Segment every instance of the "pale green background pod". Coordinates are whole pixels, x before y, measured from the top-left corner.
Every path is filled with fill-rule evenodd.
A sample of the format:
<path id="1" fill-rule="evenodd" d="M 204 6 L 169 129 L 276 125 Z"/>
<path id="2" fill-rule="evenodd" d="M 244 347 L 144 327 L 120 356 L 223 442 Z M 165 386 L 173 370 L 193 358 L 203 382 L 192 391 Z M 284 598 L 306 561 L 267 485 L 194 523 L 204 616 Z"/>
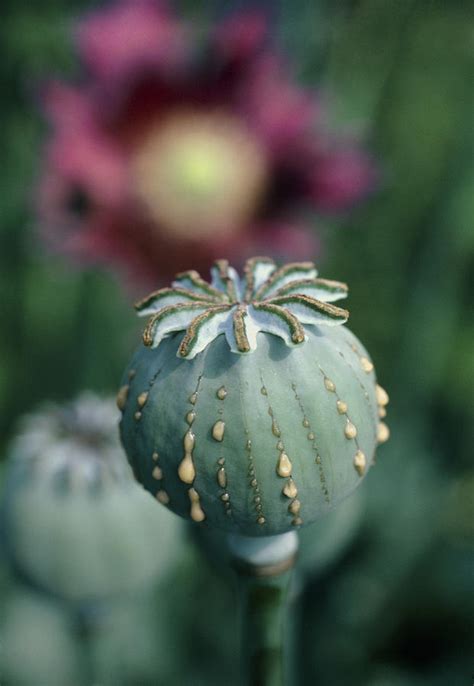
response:
<path id="1" fill-rule="evenodd" d="M 316 271 L 310 262 L 277 269 L 271 261 L 258 259 L 247 262 L 245 282 L 241 283 L 235 272 L 222 260 L 214 266 L 212 287 L 192 271 L 179 276 L 172 289 L 162 289 L 140 303 L 137 308 L 153 315 L 144 335 L 146 346 L 140 346 L 127 369 L 117 401 L 122 410 L 121 437 L 137 479 L 161 502 L 179 515 L 232 532 L 253 536 L 278 534 L 312 522 L 355 490 L 373 462 L 376 445 L 388 437 L 387 425 L 380 423 L 388 398 L 376 382 L 373 364 L 365 348 L 343 324 L 349 313 L 327 302 L 347 295 L 345 285 L 316 278 Z"/>
<path id="2" fill-rule="evenodd" d="M 135 482 L 117 437 L 118 414 L 112 400 L 85 393 L 73 402 L 62 406 L 51 404 L 24 419 L 22 430 L 12 445 L 8 463 L 0 516 L 2 551 L 19 577 L 33 587 L 72 602 L 81 602 L 107 598 L 135 590 L 152 579 L 161 565 L 159 550 L 149 544 L 150 537 L 162 523 L 152 501 Z"/>

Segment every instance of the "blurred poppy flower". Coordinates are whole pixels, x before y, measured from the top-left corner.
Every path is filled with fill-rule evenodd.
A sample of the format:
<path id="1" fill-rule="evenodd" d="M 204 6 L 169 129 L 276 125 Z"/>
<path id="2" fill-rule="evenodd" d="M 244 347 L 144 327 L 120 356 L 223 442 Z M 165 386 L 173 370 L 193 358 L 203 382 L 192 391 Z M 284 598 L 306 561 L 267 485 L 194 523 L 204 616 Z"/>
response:
<path id="1" fill-rule="evenodd" d="M 265 18 L 257 13 L 237 14 L 216 27 L 202 40 L 164 5 L 147 0 L 126 0 L 90 14 L 77 26 L 78 51 L 86 72 L 81 84 L 51 83 L 45 92 L 45 105 L 53 130 L 46 147 L 39 189 L 39 212 L 44 235 L 54 248 L 81 259 L 123 266 L 135 280 L 155 282 L 191 264 L 203 268 L 223 253 L 238 263 L 250 254 L 261 252 L 298 259 L 316 252 L 316 235 L 305 227 L 302 213 L 311 208 L 322 211 L 344 211 L 364 196 L 374 184 L 374 167 L 368 155 L 351 141 L 334 139 L 324 127 L 319 99 L 290 80 L 282 61 L 268 46 Z"/>

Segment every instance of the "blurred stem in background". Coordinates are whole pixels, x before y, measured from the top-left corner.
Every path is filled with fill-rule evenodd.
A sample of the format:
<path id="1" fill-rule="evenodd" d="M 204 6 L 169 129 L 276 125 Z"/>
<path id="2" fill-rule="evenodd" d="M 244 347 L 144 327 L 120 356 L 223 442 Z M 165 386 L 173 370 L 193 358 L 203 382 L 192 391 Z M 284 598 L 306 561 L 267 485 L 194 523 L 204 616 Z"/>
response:
<path id="1" fill-rule="evenodd" d="M 72 326 L 74 339 L 81 343 L 76 353 L 74 360 L 70 360 L 72 364 L 72 377 L 71 381 L 72 389 L 84 386 L 92 389 L 97 382 L 97 368 L 102 364 L 107 365 L 103 347 L 98 344 L 98 339 L 107 338 L 107 325 L 104 316 L 105 311 L 103 299 L 97 299 L 97 295 L 100 291 L 103 275 L 90 269 L 81 273 L 78 280 L 76 298 L 76 306 L 73 311 L 74 317 Z"/>
<path id="2" fill-rule="evenodd" d="M 418 415 L 416 422 L 423 433 L 430 433 L 430 414 L 437 413 L 443 429 L 436 431 L 440 439 L 452 444 L 458 440 L 456 422 L 451 423 L 456 431 L 446 436 L 441 435 L 451 426 L 444 416 L 450 404 L 457 405 L 462 415 L 469 392 L 469 377 L 456 373 L 460 343 L 456 338 L 456 332 L 463 328 L 465 315 L 472 304 L 469 291 L 469 275 L 473 257 L 473 242 L 469 218 L 471 205 L 473 139 L 463 141 L 446 165 L 442 185 L 445 191 L 435 198 L 426 225 L 428 229 L 421 243 L 416 272 L 413 277 L 411 297 L 408 301 L 405 316 L 406 323 L 396 366 L 405 371 L 405 376 L 411 380 L 410 400 L 404 407 L 404 422 L 411 422 L 416 409 Z M 461 444 L 459 446 L 459 463 L 450 464 L 452 469 L 469 466 Z M 448 403 L 444 397 L 448 389 L 450 397 Z M 415 339 L 412 332 L 416 330 L 418 334 Z"/>
<path id="3" fill-rule="evenodd" d="M 96 682 L 96 673 L 94 655 L 94 643 L 96 636 L 96 622 L 88 615 L 87 611 L 79 611 L 76 612 L 74 625 L 76 638 L 79 651 L 81 655 L 80 663 L 81 667 L 81 686 L 93 686 Z"/>
<path id="4" fill-rule="evenodd" d="M 2 355 L 4 360 L 8 360 L 8 365 L 2 366 L 1 375 L 0 399 L 2 407 L 8 408 L 8 412 L 3 412 L 0 421 L 0 431 L 3 435 L 10 430 L 11 419 L 20 413 L 22 400 L 18 393 L 18 388 L 25 388 L 27 381 L 27 368 L 24 363 L 26 336 L 26 323 L 24 315 L 27 290 L 27 279 L 29 268 L 23 232 L 16 230 L 16 224 L 25 220 L 23 213 L 14 213 L 15 221 L 2 236 L 1 252 L 10 256 L 2 269 L 2 280 L 4 280 L 2 291 L 2 302 L 0 320 L 0 326 L 2 333 Z"/>

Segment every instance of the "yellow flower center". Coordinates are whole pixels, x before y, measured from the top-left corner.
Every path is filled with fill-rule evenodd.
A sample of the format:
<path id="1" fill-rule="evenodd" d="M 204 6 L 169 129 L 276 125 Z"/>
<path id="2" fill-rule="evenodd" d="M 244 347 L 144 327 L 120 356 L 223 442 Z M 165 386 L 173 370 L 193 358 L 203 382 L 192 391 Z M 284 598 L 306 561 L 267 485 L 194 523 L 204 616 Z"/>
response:
<path id="1" fill-rule="evenodd" d="M 217 232 L 224 237 L 239 230 L 250 218 L 255 211 L 265 186 L 267 168 L 265 156 L 258 140 L 248 131 L 243 122 L 232 116 L 221 112 L 201 112 L 181 111 L 174 113 L 151 129 L 138 148 L 132 163 L 132 175 L 136 193 L 145 206 L 150 216 L 160 227 L 160 231 L 177 238 L 194 240 L 207 237 Z"/>

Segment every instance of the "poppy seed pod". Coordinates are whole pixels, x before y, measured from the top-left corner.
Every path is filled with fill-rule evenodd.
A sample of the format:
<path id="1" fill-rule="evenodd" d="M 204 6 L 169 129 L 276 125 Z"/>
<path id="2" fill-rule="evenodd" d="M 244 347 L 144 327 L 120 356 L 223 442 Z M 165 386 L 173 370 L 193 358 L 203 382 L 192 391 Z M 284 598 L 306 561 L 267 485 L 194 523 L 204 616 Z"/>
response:
<path id="1" fill-rule="evenodd" d="M 117 437 L 118 414 L 112 399 L 102 399 L 86 392 L 76 400 L 63 406 L 51 404 L 24 419 L 22 430 L 11 447 L 0 514 L 1 542 L 3 551 L 17 576 L 32 587 L 70 602 L 83 602 L 106 598 L 136 589 L 151 579 L 161 565 L 159 552 L 149 546 L 148 538 L 160 523 L 151 499 L 135 483 Z"/>
<path id="2" fill-rule="evenodd" d="M 141 345 L 125 373 L 117 401 L 122 413 L 121 438 L 137 479 L 163 503 L 179 515 L 246 536 L 266 536 L 282 533 L 312 522 L 351 493 L 362 480 L 373 460 L 376 444 L 388 439 L 388 428 L 379 421 L 389 397 L 376 382 L 373 364 L 361 343 L 344 325 L 349 313 L 331 302 L 347 296 L 346 284 L 318 278 L 313 263 L 293 263 L 279 268 L 268 258 L 253 258 L 246 263 L 243 280 L 224 259 L 215 263 L 210 284 L 192 270 L 178 275 L 171 287 L 156 291 L 136 305 L 139 314 L 151 315 Z"/>

